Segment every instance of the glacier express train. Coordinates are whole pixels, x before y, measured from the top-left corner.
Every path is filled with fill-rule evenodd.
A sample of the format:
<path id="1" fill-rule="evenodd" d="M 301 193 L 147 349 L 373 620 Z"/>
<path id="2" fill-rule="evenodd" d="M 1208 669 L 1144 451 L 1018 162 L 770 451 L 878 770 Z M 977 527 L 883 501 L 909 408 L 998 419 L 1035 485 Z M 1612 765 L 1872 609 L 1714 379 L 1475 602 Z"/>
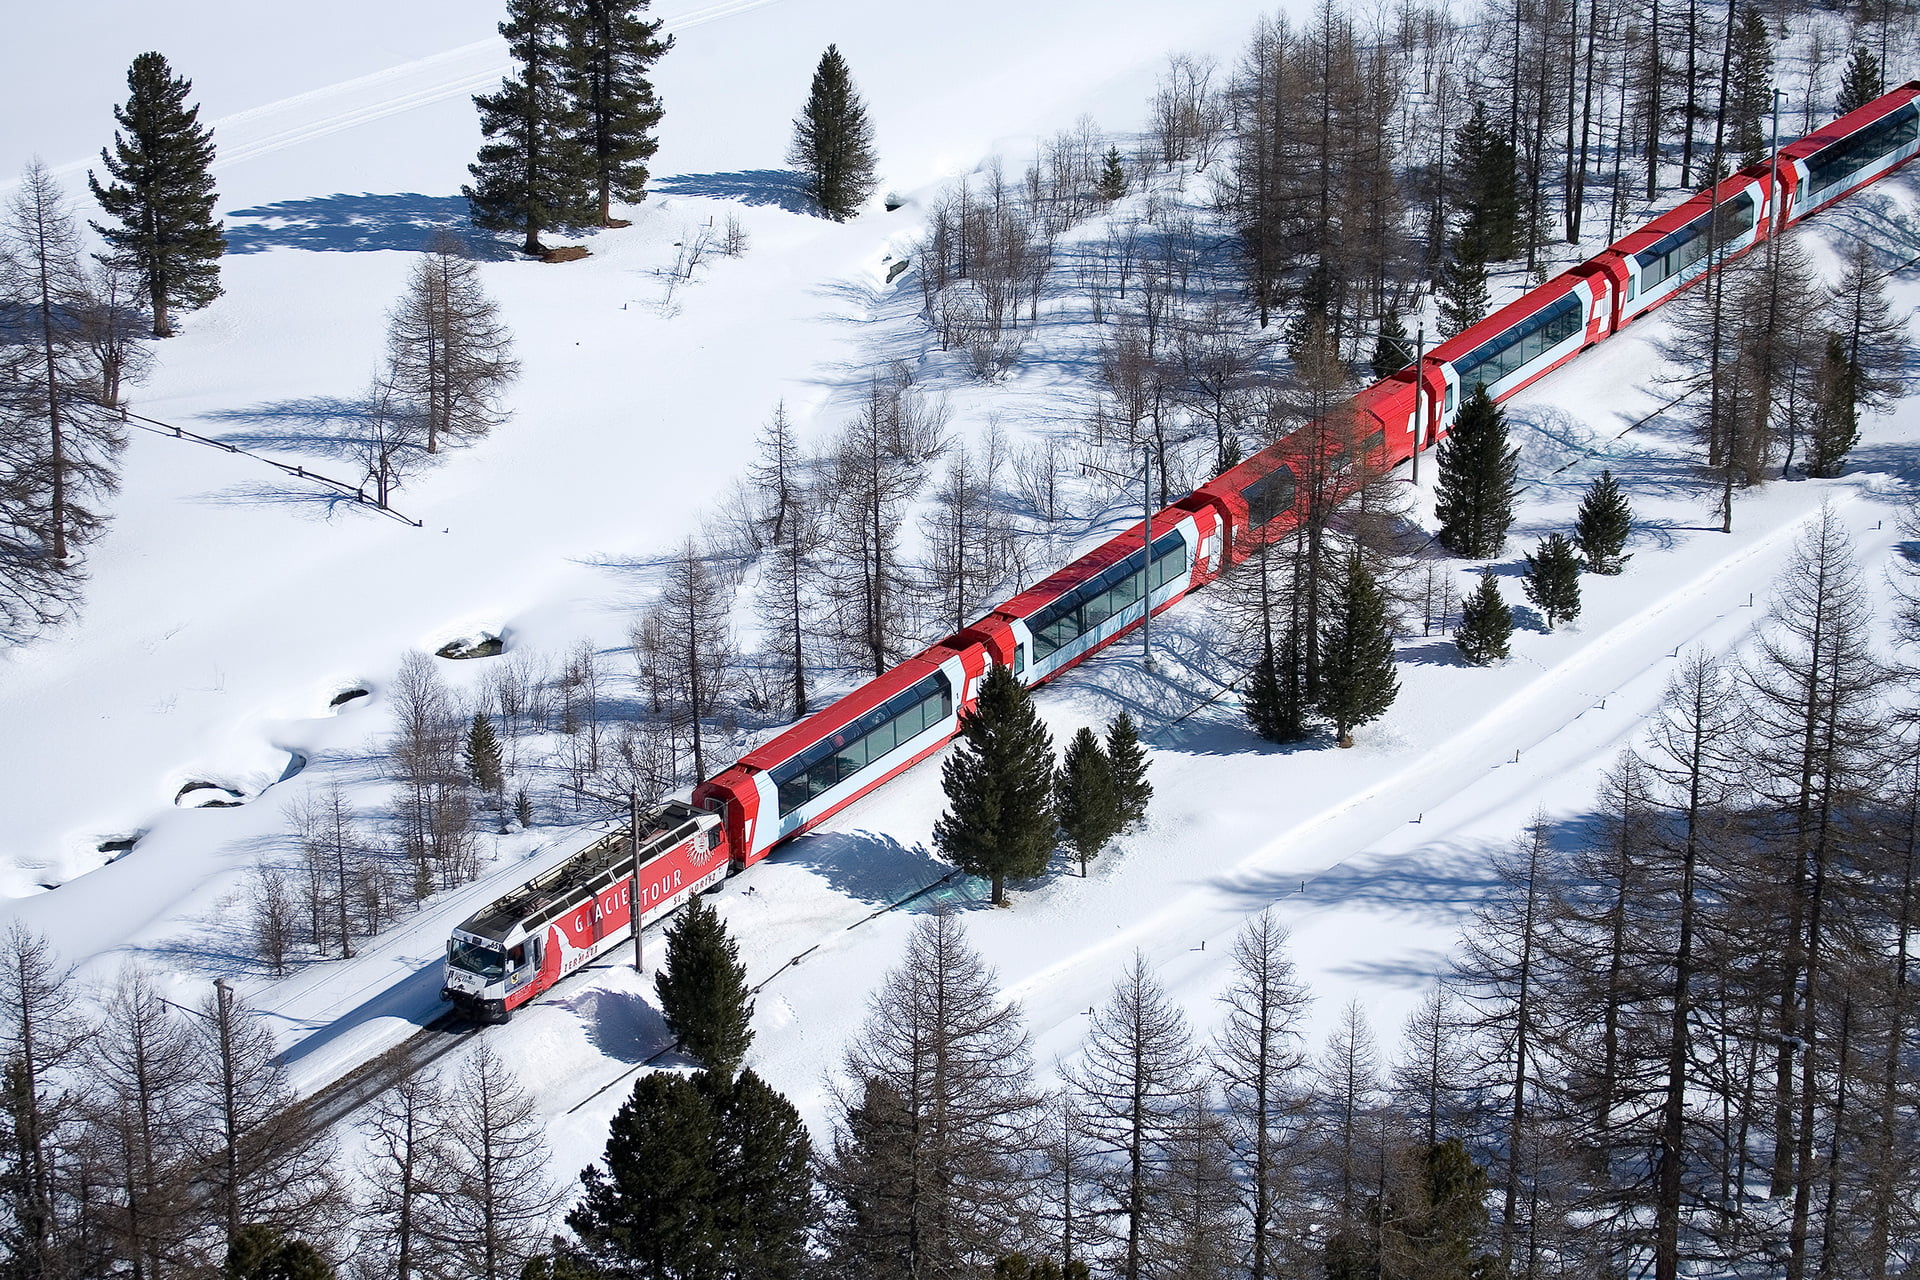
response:
<path id="1" fill-rule="evenodd" d="M 472 1017 L 496 1022 L 574 969 L 629 937 L 637 911 L 642 927 L 731 872 L 740 871 L 941 748 L 956 732 L 989 666 L 1004 664 L 1032 685 L 1072 667 L 1294 527 L 1303 467 L 1349 465 L 1350 456 L 1316 456 L 1311 423 L 1252 456 L 1168 507 L 784 732 L 641 821 L 639 832 L 616 832 L 461 924 L 449 944 L 443 996 Z M 1356 439 L 1370 469 L 1387 470 L 1443 439 L 1463 398 L 1478 384 L 1503 400 L 1676 295 L 1730 259 L 1903 165 L 1920 147 L 1920 82 L 1910 82 L 1706 189 L 1426 353 L 1420 362 L 1365 389 L 1352 402 Z"/>

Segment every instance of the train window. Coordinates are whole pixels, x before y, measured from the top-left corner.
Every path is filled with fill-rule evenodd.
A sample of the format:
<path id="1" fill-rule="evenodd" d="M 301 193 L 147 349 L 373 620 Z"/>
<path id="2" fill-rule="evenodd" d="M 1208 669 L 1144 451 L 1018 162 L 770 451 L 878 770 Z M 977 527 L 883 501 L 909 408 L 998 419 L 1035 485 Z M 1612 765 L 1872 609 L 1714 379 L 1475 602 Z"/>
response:
<path id="1" fill-rule="evenodd" d="M 1372 433 L 1367 437 L 1362 446 L 1362 457 L 1373 458 L 1384 450 L 1386 439 L 1385 432 L 1383 428 Z"/>
<path id="2" fill-rule="evenodd" d="M 1153 543 L 1150 572 L 1142 573 L 1145 551 L 1137 551 L 1032 615 L 1026 621 L 1034 637 L 1036 661 L 1045 658 L 1138 604 L 1144 594 L 1184 575 L 1188 568 L 1186 542 L 1177 531 L 1162 536 Z"/>
<path id="3" fill-rule="evenodd" d="M 449 963 L 454 967 L 477 975 L 487 980 L 498 979 L 504 975 L 504 962 L 502 952 L 496 948 L 456 940 L 449 943 Z"/>
<path id="4" fill-rule="evenodd" d="M 1014 672 L 1017 676 L 1025 672 L 1027 661 L 1025 643 L 1017 643 L 1015 649 L 1013 667 Z"/>
<path id="5" fill-rule="evenodd" d="M 1854 133 L 1823 148 L 1808 159 L 1809 192 L 1819 193 L 1840 184 L 1882 156 L 1914 142 L 1920 135 L 1920 106 L 1910 103 Z"/>
<path id="6" fill-rule="evenodd" d="M 1651 289 L 1707 258 L 1712 233 L 1718 218 L 1718 243 L 1723 245 L 1744 235 L 1754 227 L 1756 219 L 1756 202 L 1751 194 L 1747 193 L 1699 216 L 1634 255 L 1644 287 Z"/>
<path id="7" fill-rule="evenodd" d="M 1483 384 L 1489 387 L 1534 361 L 1562 342 L 1580 332 L 1584 323 L 1584 311 L 1579 294 L 1568 294 L 1477 347 L 1455 362 L 1455 370 L 1462 385 Z M 1452 408 L 1450 388 L 1448 410 Z"/>
<path id="8" fill-rule="evenodd" d="M 944 673 L 935 673 L 870 711 L 835 734 L 768 771 L 777 789 L 779 812 L 784 815 L 840 784 L 953 714 L 951 687 Z"/>
<path id="9" fill-rule="evenodd" d="M 1248 505 L 1250 523 L 1256 527 L 1263 526 L 1278 516 L 1293 509 L 1296 493 L 1296 475 L 1290 467 L 1283 465 L 1241 489 L 1241 497 Z"/>

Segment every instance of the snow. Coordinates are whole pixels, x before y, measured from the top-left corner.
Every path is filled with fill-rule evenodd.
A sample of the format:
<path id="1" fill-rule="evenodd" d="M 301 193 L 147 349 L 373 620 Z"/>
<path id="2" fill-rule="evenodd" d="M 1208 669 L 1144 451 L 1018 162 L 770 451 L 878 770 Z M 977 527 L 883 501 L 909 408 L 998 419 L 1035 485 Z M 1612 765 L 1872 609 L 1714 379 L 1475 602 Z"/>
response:
<path id="1" fill-rule="evenodd" d="M 437 898 L 355 955 L 271 982 L 247 961 L 236 904 L 259 860 L 288 854 L 289 811 L 333 781 L 369 810 L 381 805 L 387 686 L 405 654 L 485 632 L 555 661 L 584 636 L 618 669 L 632 612 L 654 592 L 659 559 L 698 525 L 742 470 L 757 427 L 783 399 L 807 441 L 824 439 L 890 359 L 925 355 L 912 281 L 884 282 L 939 183 L 998 156 L 1016 173 L 1041 139 L 1091 113 L 1111 134 L 1138 128 L 1157 68 L 1173 50 L 1231 60 L 1261 9 L 1237 0 L 1197 0 L 1182 6 L 982 3 L 961 13 L 852 0 L 736 0 L 660 7 L 677 44 L 657 72 L 668 113 L 652 197 L 575 265 L 489 261 L 482 270 L 519 340 L 513 422 L 400 491 L 395 504 L 424 527 L 387 520 L 250 460 L 134 432 L 112 533 L 95 549 L 84 620 L 44 642 L 0 655 L 7 825 L 0 832 L 0 913 L 41 930 L 96 983 L 137 958 L 189 997 L 219 974 L 240 975 L 250 1004 L 275 1020 L 297 1085 L 315 1089 L 435 1016 L 440 948 L 452 922 L 592 838 L 588 829 L 548 825 L 505 839 L 482 880 Z M 1005 912 L 958 879 L 896 912 L 874 913 L 945 876 L 928 839 L 940 806 L 937 761 L 922 765 L 716 895 L 760 991 L 753 1064 L 820 1125 L 829 1073 L 918 912 L 951 906 L 1025 1008 L 1041 1063 L 1068 1056 L 1133 950 L 1143 951 L 1198 1026 L 1211 1026 L 1234 931 L 1261 909 L 1279 912 L 1323 1018 L 1354 997 L 1389 1037 L 1437 971 L 1488 882 L 1488 858 L 1537 813 L 1559 820 L 1583 811 L 1599 773 L 1635 735 L 1688 648 L 1735 651 L 1749 636 L 1798 531 L 1830 500 L 1853 531 L 1874 589 L 1896 543 L 1915 408 L 1870 423 L 1859 466 L 1841 481 L 1781 483 L 1741 499 L 1732 536 L 1707 529 L 1708 495 L 1686 476 L 1677 426 L 1662 417 L 1620 434 L 1664 403 L 1657 317 L 1604 344 L 1513 402 L 1528 491 L 1500 575 L 1512 601 L 1519 551 L 1569 521 L 1581 487 L 1605 465 L 1622 480 L 1642 520 L 1625 576 L 1585 580 L 1582 618 L 1551 634 L 1523 631 L 1502 667 L 1462 668 L 1442 635 L 1403 641 L 1400 702 L 1349 751 L 1261 745 L 1240 722 L 1205 593 L 1156 623 L 1157 671 L 1127 641 L 1040 695 L 1056 740 L 1129 709 L 1153 750 L 1153 824 L 1077 875 L 1019 886 Z M 350 480 L 356 464 L 326 451 L 327 406 L 360 390 L 380 357 L 383 321 L 427 227 L 461 214 L 457 191 L 478 135 L 469 99 L 506 65 L 485 8 L 434 0 L 258 14 L 219 4 L 165 10 L 114 0 L 95 6 L 29 6 L 0 50 L 0 84 L 33 108 L 0 114 L 0 176 L 40 154 L 79 198 L 132 55 L 158 47 L 190 78 L 220 141 L 226 296 L 164 345 L 137 412 Z M 560 1177 L 594 1158 L 630 1077 L 666 1040 L 651 994 L 620 951 L 487 1037 L 538 1093 Z M 873 109 L 886 185 L 910 204 L 836 225 L 797 214 L 781 157 L 815 59 L 836 40 Z M 1005 384 L 984 390 L 937 358 L 919 364 L 969 434 L 995 416 L 1016 438 L 1072 420 L 1090 326 L 1060 325 Z M 1899 258 L 1915 195 L 1904 177 L 1802 233 L 1813 241 L 1868 232 Z M 744 258 L 717 258 L 664 308 L 662 276 L 683 236 L 734 215 L 753 238 Z M 473 689 L 495 659 L 437 664 L 455 689 Z M 1895 282 L 1902 308 L 1920 299 L 1909 272 Z"/>

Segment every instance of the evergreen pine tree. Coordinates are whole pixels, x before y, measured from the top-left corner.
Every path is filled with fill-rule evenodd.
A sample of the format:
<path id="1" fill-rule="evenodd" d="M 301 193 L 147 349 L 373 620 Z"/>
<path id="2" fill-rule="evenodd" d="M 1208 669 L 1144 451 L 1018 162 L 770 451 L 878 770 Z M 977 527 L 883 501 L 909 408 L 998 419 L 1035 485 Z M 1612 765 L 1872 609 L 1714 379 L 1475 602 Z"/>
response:
<path id="1" fill-rule="evenodd" d="M 1382 321 L 1370 362 L 1372 374 L 1376 380 L 1388 377 L 1409 365 L 1413 354 L 1413 348 L 1407 337 L 1397 309 L 1389 309 Z"/>
<path id="2" fill-rule="evenodd" d="M 1481 572 L 1479 586 L 1464 600 L 1460 627 L 1453 637 L 1463 659 L 1472 665 L 1483 666 L 1508 658 L 1512 625 L 1511 610 L 1502 597 L 1495 576 L 1489 570 Z"/>
<path id="3" fill-rule="evenodd" d="M 1767 24 L 1757 5 L 1750 0 L 1739 11 L 1732 38 L 1731 73 L 1727 107 L 1728 146 L 1738 156 L 1737 165 L 1743 168 L 1767 159 L 1773 97 L 1773 65 L 1772 44 Z"/>
<path id="4" fill-rule="evenodd" d="M 1496 1259 L 1478 1251 L 1490 1223 L 1486 1201 L 1490 1184 L 1486 1171 L 1473 1161 L 1461 1139 L 1451 1138 L 1428 1147 L 1419 1157 L 1418 1167 L 1391 1198 L 1396 1202 L 1387 1211 L 1389 1225 L 1385 1251 L 1390 1261 L 1388 1274 L 1467 1280 L 1495 1274 Z"/>
<path id="5" fill-rule="evenodd" d="M 474 96 L 485 140 L 469 170 L 475 181 L 462 188 L 475 224 L 486 229 L 524 232 L 523 251 L 533 256 L 545 252 L 540 233 L 555 228 L 588 225 L 597 219 L 592 165 L 587 152 L 582 108 L 567 91 L 570 6 L 562 0 L 507 0 L 507 19 L 498 26 L 519 69 L 494 93 Z"/>
<path id="6" fill-rule="evenodd" d="M 470 726 L 465 747 L 466 762 L 469 776 L 475 786 L 483 792 L 496 797 L 504 794 L 504 778 L 501 748 L 490 718 L 483 712 L 476 712 Z"/>
<path id="7" fill-rule="evenodd" d="M 667 1026 L 683 1048 L 723 1081 L 733 1079 L 752 1040 L 751 1021 L 754 1005 L 736 945 L 716 911 L 695 895 L 681 910 L 667 937 L 667 961 L 656 977 L 655 988 Z"/>
<path id="8" fill-rule="evenodd" d="M 1100 198 L 1110 203 L 1126 196 L 1128 188 L 1127 175 L 1117 146 L 1110 146 L 1104 160 L 1097 188 Z"/>
<path id="9" fill-rule="evenodd" d="M 1251 728 L 1263 738 L 1276 743 L 1299 742 L 1307 736 L 1307 701 L 1304 694 L 1298 637 L 1289 628 L 1277 647 L 1266 650 L 1252 672 L 1243 706 Z"/>
<path id="10" fill-rule="evenodd" d="M 975 707 L 961 718 L 960 743 L 943 765 L 942 782 L 949 809 L 935 824 L 933 838 L 944 856 L 969 875 L 990 877 L 994 904 L 1005 904 L 1004 882 L 1009 877 L 1024 878 L 1042 874 L 1054 844 L 1055 828 L 1051 794 L 1055 769 L 1051 737 L 1037 715 L 1030 694 L 1008 666 L 997 665 L 982 679 Z"/>
<path id="11" fill-rule="evenodd" d="M 100 153 L 111 184 L 103 186 L 90 170 L 88 183 L 97 202 L 116 225 L 91 224 L 112 249 L 114 262 L 133 273 L 148 298 L 155 337 L 172 337 L 172 311 L 201 308 L 220 296 L 219 260 L 226 248 L 222 224 L 212 216 L 216 195 L 210 169 L 215 152 L 211 131 L 198 123 L 198 105 L 185 105 L 192 82 L 174 75 L 162 54 L 150 51 L 135 58 L 128 72 L 129 97 L 124 106 L 115 108 L 116 131 L 113 150 Z"/>
<path id="12" fill-rule="evenodd" d="M 1633 526 L 1632 508 L 1607 469 L 1602 475 L 1590 484 L 1579 507 L 1573 540 L 1590 572 L 1606 576 L 1618 575 L 1631 557 L 1622 553 Z"/>
<path id="13" fill-rule="evenodd" d="M 224 1271 L 225 1280 L 334 1280 L 335 1271 L 318 1250 L 304 1239 L 288 1239 L 280 1230 L 270 1225 L 257 1223 L 243 1227 L 229 1249 Z"/>
<path id="14" fill-rule="evenodd" d="M 1381 589 L 1360 555 L 1350 555 L 1322 644 L 1322 686 L 1320 711 L 1332 721 L 1340 747 L 1352 747 L 1351 730 L 1379 718 L 1392 704 L 1398 692 L 1392 639 L 1388 629 L 1385 600 Z"/>
<path id="15" fill-rule="evenodd" d="M 1846 458 L 1859 438 L 1855 391 L 1856 381 L 1852 364 L 1847 358 L 1844 339 L 1838 333 L 1829 333 L 1822 359 L 1815 372 L 1814 393 L 1809 425 L 1807 473 L 1812 478 L 1833 478 L 1841 474 Z"/>
<path id="16" fill-rule="evenodd" d="M 1455 241 L 1455 256 L 1481 265 L 1514 257 L 1520 249 L 1521 205 L 1515 147 L 1506 134 L 1490 122 L 1484 103 L 1476 102 L 1473 115 L 1455 138 L 1455 167 L 1464 214 Z"/>
<path id="17" fill-rule="evenodd" d="M 1058 824 L 1064 844 L 1079 862 L 1082 876 L 1086 875 L 1088 862 L 1103 850 L 1121 826 L 1119 803 L 1110 760 L 1091 728 L 1082 727 L 1067 745 L 1055 783 L 1055 800 Z"/>
<path id="18" fill-rule="evenodd" d="M 1106 739 L 1106 750 L 1119 803 L 1120 831 L 1136 830 L 1144 822 L 1153 794 L 1153 788 L 1147 777 L 1148 758 L 1130 715 L 1123 710 L 1109 726 Z"/>
<path id="19" fill-rule="evenodd" d="M 695 1077 L 705 1083 L 716 1111 L 714 1166 L 719 1193 L 713 1205 L 714 1244 L 728 1280 L 797 1280 L 808 1261 L 807 1230 L 816 1217 L 811 1165 L 812 1151 L 809 1135 L 792 1103 L 748 1069 L 729 1085 L 717 1076 Z"/>
<path id="20" fill-rule="evenodd" d="M 820 59 L 802 115 L 794 121 L 794 133 L 788 159 L 806 175 L 806 193 L 825 216 L 840 222 L 853 215 L 877 186 L 873 130 L 845 62 L 835 45 L 830 45 Z"/>
<path id="21" fill-rule="evenodd" d="M 1438 540 L 1453 553 L 1467 558 L 1484 559 L 1500 555 L 1512 517 L 1512 503 L 1516 490 L 1518 449 L 1509 447 L 1503 411 L 1479 385 L 1461 407 L 1446 439 L 1439 447 L 1436 514 L 1439 521 Z"/>
<path id="22" fill-rule="evenodd" d="M 1443 260 L 1437 272 L 1434 284 L 1438 305 L 1438 326 L 1443 337 L 1451 338 L 1485 318 L 1490 305 L 1484 260 L 1464 255 L 1457 250 Z"/>
<path id="23" fill-rule="evenodd" d="M 1555 532 L 1541 542 L 1536 553 L 1528 553 L 1525 557 L 1527 568 L 1525 590 L 1528 597 L 1545 616 L 1547 628 L 1551 630 L 1559 621 L 1568 621 L 1578 616 L 1581 607 L 1579 579 L 1581 561 L 1572 544 L 1561 534 Z"/>
<path id="24" fill-rule="evenodd" d="M 568 21 L 565 87 L 578 109 L 583 145 L 602 227 L 622 225 L 610 212 L 615 200 L 636 204 L 645 198 L 649 163 L 659 147 L 655 131 L 664 114 L 647 74 L 654 63 L 672 47 L 673 36 L 659 37 L 662 19 L 645 20 L 650 0 L 576 0 Z"/>
<path id="25" fill-rule="evenodd" d="M 582 1199 L 566 1216 L 567 1225 L 579 1238 L 588 1259 L 606 1275 L 664 1277 L 711 1275 L 716 1206 L 722 1195 L 714 1159 L 717 1123 L 708 1088 L 686 1076 L 651 1071 L 641 1077 L 611 1123 L 602 1162 L 581 1172 Z"/>
<path id="26" fill-rule="evenodd" d="M 1875 100 L 1885 92 L 1882 69 L 1874 55 L 1865 45 L 1857 45 L 1853 50 L 1843 74 L 1835 105 L 1836 115 L 1844 115 Z"/>

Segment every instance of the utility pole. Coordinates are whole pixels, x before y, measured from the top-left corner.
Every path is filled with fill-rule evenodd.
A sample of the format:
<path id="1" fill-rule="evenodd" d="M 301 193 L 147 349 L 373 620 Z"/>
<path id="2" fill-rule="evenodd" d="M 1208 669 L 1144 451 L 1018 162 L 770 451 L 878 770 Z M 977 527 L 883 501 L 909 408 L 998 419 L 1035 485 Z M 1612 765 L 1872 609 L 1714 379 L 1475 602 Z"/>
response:
<path id="1" fill-rule="evenodd" d="M 570 784 L 562 784 L 583 795 L 612 804 L 626 803 L 629 811 L 629 826 L 627 832 L 628 853 L 632 861 L 629 886 L 630 906 L 630 922 L 634 951 L 634 968 L 637 974 L 643 973 L 643 940 L 641 924 L 642 905 L 639 900 L 638 863 L 638 838 L 640 826 L 640 807 L 638 789 L 630 788 L 621 796 L 603 794 Z"/>
<path id="2" fill-rule="evenodd" d="M 1782 190 L 1780 170 L 1779 135 L 1780 100 L 1785 95 L 1783 90 L 1773 89 L 1772 96 L 1770 155 L 1771 171 L 1771 198 L 1768 221 L 1768 237 L 1770 242 L 1779 232 L 1784 211 L 1785 198 Z M 1770 243 L 1769 257 L 1772 261 L 1772 248 Z"/>
<path id="3" fill-rule="evenodd" d="M 1414 364 L 1416 388 L 1415 427 L 1413 446 L 1411 481 L 1417 488 L 1419 481 L 1419 470 L 1420 458 L 1427 431 L 1424 386 L 1424 321 L 1417 329 L 1415 360 Z"/>
<path id="4" fill-rule="evenodd" d="M 216 1021 L 219 1041 L 222 1099 L 222 1117 L 225 1141 L 223 1157 L 225 1170 L 223 1193 L 228 1249 L 232 1250 L 240 1231 L 238 1194 L 239 1172 L 238 1137 L 235 1125 L 238 1084 L 235 1071 L 231 1039 L 233 1008 L 233 992 L 223 977 L 215 979 L 217 1016 Z"/>
<path id="5" fill-rule="evenodd" d="M 1152 521 L 1153 513 L 1151 483 L 1152 449 L 1143 445 L 1142 493 L 1143 497 L 1143 545 L 1145 562 L 1143 568 L 1143 614 L 1142 627 L 1143 649 L 1143 668 L 1150 673 L 1154 670 L 1151 642 L 1152 592 L 1153 538 Z"/>

